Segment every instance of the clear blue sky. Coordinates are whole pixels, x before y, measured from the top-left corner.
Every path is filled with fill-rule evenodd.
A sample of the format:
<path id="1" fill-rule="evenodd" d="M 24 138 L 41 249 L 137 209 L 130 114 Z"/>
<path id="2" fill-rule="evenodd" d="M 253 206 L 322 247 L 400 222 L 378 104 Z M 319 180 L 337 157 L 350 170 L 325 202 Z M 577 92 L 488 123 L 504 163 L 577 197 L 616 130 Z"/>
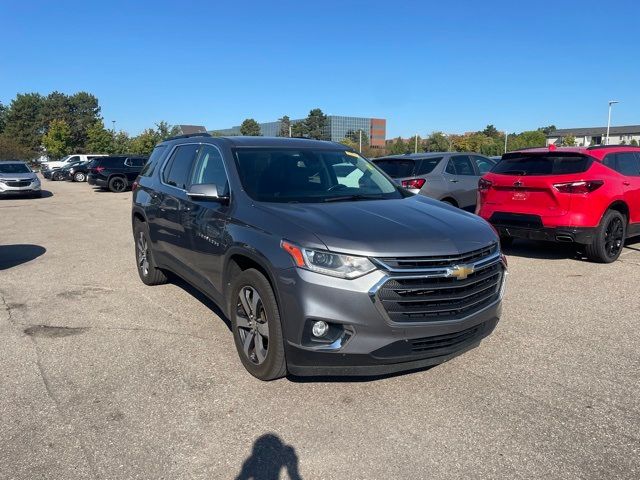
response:
<path id="1" fill-rule="evenodd" d="M 640 1 L 611 2 L 429 1 L 237 1 L 233 2 L 137 1 L 31 1 L 0 3 L 0 101 L 7 103 L 19 92 L 88 91 L 99 97 L 105 122 L 135 134 L 158 121 L 201 124 L 213 129 L 237 125 L 246 117 L 268 122 L 286 113 L 293 118 L 305 116 L 311 108 L 320 107 L 325 113 L 387 118 L 389 137 L 442 130 L 449 133 L 477 130 L 492 122 L 500 130 L 518 131 L 551 124 L 561 127 L 605 125 L 609 98 L 622 101 L 614 107 L 613 124 L 640 124 Z"/>

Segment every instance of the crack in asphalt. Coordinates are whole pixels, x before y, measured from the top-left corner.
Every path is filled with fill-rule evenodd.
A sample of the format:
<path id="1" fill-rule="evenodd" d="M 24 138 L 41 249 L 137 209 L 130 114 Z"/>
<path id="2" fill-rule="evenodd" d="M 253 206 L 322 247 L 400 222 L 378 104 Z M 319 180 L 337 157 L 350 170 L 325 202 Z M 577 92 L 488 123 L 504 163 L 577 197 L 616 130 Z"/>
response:
<path id="1" fill-rule="evenodd" d="M 28 336 L 32 343 L 35 356 L 35 363 L 47 395 L 53 403 L 55 408 L 63 422 L 67 424 L 74 432 L 74 436 L 86 462 L 94 478 L 99 478 L 97 473 L 96 466 L 89 452 L 82 441 L 80 437 L 75 431 L 73 424 L 64 412 L 59 400 L 54 393 L 53 388 L 43 366 L 40 352 L 36 341 L 33 336 Z M 10 325 L 16 327 L 23 324 L 14 321 L 12 308 L 7 302 L 4 294 L 0 291 L 0 299 L 8 315 L 7 319 Z"/>

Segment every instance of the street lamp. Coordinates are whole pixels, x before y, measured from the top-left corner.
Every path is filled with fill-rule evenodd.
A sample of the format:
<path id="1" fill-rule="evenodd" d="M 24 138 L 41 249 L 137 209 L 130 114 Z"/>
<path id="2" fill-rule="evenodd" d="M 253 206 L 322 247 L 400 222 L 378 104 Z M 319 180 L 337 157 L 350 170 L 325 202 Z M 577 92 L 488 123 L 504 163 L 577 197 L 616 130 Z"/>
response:
<path id="1" fill-rule="evenodd" d="M 606 138 L 606 145 L 609 145 L 609 136 L 611 120 L 611 115 L 612 105 L 615 104 L 619 103 L 619 101 L 611 100 L 608 103 L 608 120 Z"/>
<path id="2" fill-rule="evenodd" d="M 115 134 L 115 125 L 116 121 L 114 120 L 112 120 L 112 130 Z"/>

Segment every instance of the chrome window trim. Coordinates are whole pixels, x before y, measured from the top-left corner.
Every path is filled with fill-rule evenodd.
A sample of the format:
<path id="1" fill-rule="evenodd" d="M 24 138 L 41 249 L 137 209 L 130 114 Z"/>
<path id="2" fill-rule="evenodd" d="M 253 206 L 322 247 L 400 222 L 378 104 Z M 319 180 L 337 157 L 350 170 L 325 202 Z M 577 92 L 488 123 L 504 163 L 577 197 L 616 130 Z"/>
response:
<path id="1" fill-rule="evenodd" d="M 161 164 L 159 172 L 159 179 L 161 184 L 168 187 L 187 193 L 187 190 L 168 184 L 164 182 L 164 172 L 169 161 L 177 148 L 188 145 L 208 145 L 215 148 L 219 153 L 223 166 L 229 187 L 229 198 L 231 195 L 231 185 L 229 181 L 229 174 L 223 154 L 220 148 L 215 144 L 207 142 L 190 142 L 186 143 L 180 143 L 173 146 Z M 196 161 L 197 157 L 193 159 Z M 194 168 L 195 164 L 191 167 Z"/>

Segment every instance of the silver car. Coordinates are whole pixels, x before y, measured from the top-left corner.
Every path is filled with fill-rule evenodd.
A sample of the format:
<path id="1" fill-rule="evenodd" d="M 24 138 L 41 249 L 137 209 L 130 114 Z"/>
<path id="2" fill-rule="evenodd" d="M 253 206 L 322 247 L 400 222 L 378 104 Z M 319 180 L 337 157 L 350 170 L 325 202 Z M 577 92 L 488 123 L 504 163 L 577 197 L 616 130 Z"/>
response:
<path id="1" fill-rule="evenodd" d="M 497 162 L 485 156 L 473 153 L 445 152 L 430 152 L 425 153 L 398 155 L 373 159 L 374 163 L 397 182 L 414 193 L 419 193 L 467 210 L 473 209 L 476 204 L 477 188 L 479 178 L 490 170 Z"/>
<path id="2" fill-rule="evenodd" d="M 22 195 L 37 196 L 41 196 L 41 184 L 37 175 L 24 161 L 15 161 L 0 161 L 0 198 L 10 196 Z"/>

